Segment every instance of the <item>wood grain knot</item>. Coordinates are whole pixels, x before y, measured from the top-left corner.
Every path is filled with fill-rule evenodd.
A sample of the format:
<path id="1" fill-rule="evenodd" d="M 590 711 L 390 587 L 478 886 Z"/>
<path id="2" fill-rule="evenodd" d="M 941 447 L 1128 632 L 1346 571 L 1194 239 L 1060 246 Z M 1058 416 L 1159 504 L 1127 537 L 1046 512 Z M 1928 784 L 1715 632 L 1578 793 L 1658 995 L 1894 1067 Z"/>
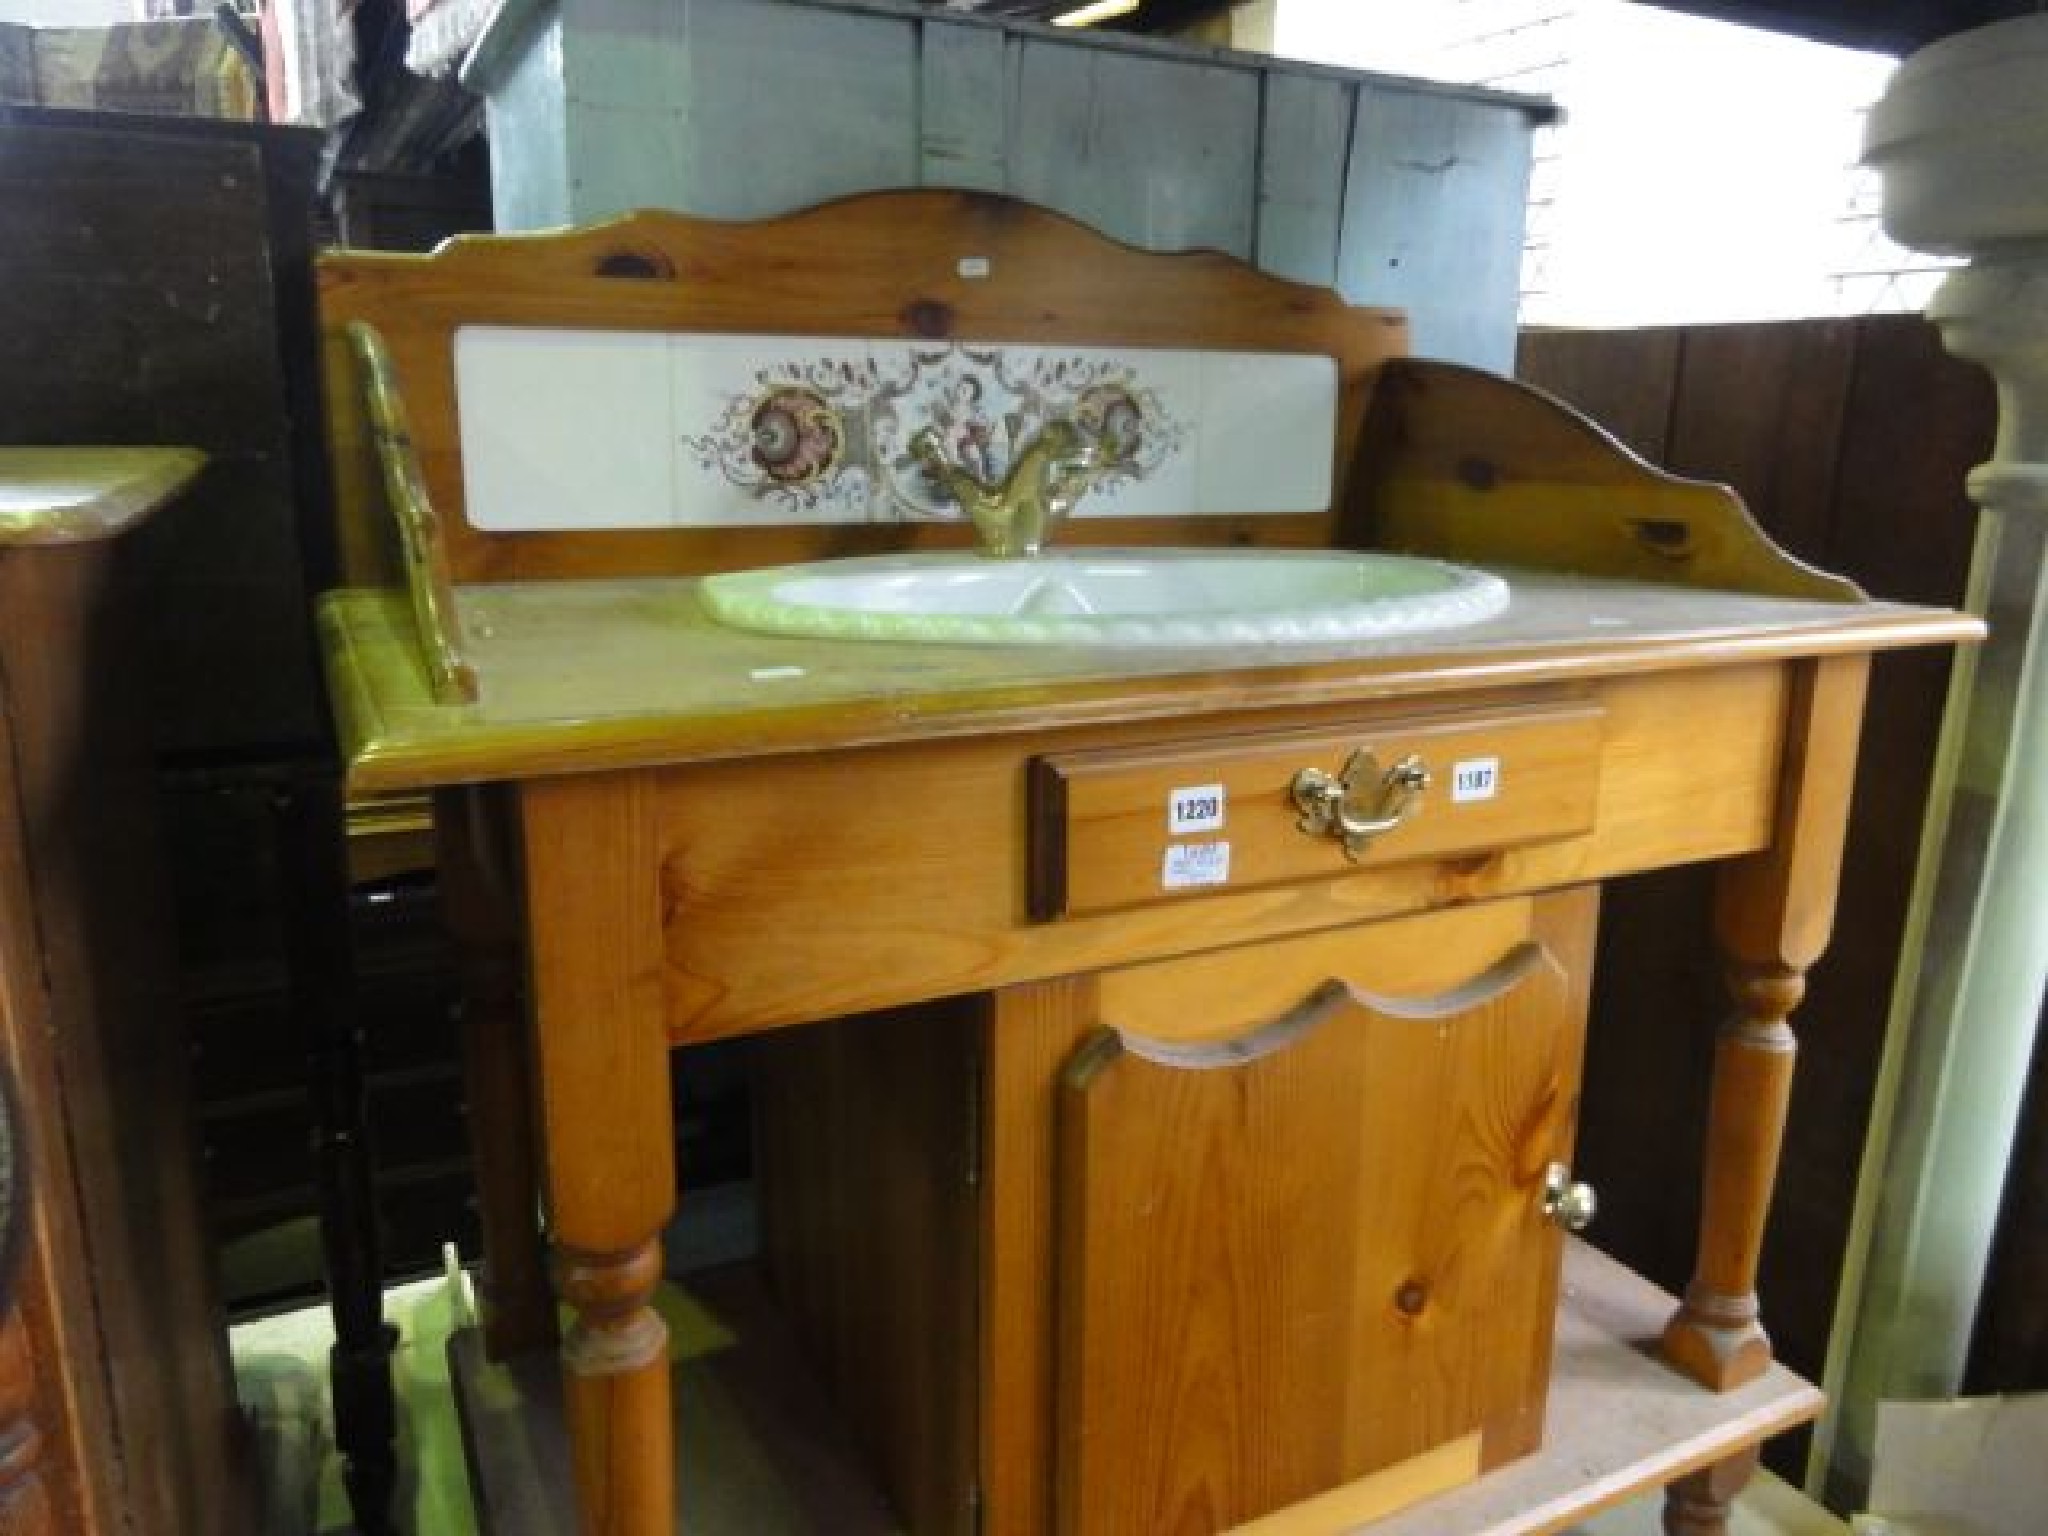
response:
<path id="1" fill-rule="evenodd" d="M 1499 484 L 1500 470 L 1492 461 L 1475 456 L 1467 456 L 1459 459 L 1456 468 L 1457 480 L 1470 489 L 1482 492 L 1491 491 Z"/>
<path id="2" fill-rule="evenodd" d="M 954 312 L 950 306 L 932 299 L 917 299 L 906 305 L 899 316 L 904 327 L 914 335 L 934 339 L 947 337 L 951 334 L 954 322 Z"/>
<path id="3" fill-rule="evenodd" d="M 563 1248 L 556 1253 L 556 1274 L 559 1293 L 585 1323 L 600 1327 L 623 1320 L 645 1307 L 657 1290 L 663 1274 L 663 1257 L 658 1238 L 618 1254 L 599 1254 Z"/>
<path id="4" fill-rule="evenodd" d="M 1685 559 L 1693 553 L 1693 537 L 1690 525 L 1677 519 L 1632 519 L 1629 524 L 1631 533 L 1638 544 L 1653 554 L 1669 559 Z"/>
<path id="5" fill-rule="evenodd" d="M 1394 1298 L 1396 1309 L 1405 1316 L 1412 1318 L 1420 1316 L 1428 1306 L 1429 1292 L 1427 1285 L 1420 1280 L 1410 1279 L 1399 1287 Z"/>
<path id="6" fill-rule="evenodd" d="M 605 254 L 594 264 L 594 275 L 607 278 L 650 281 L 673 281 L 677 275 L 674 261 L 665 253 L 655 250 L 621 248 Z"/>

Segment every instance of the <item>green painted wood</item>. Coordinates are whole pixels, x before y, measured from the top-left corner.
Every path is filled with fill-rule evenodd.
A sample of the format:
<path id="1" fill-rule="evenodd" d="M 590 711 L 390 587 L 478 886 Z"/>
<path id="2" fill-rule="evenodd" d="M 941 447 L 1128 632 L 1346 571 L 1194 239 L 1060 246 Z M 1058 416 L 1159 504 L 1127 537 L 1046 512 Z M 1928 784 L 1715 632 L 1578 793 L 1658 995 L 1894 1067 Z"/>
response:
<path id="1" fill-rule="evenodd" d="M 1401 307 L 1409 312 L 1414 353 L 1511 372 L 1530 158 L 1528 121 L 1479 102 L 1417 90 L 1361 90 L 1358 96 L 1347 179 L 1337 287 L 1353 303 Z"/>
<path id="2" fill-rule="evenodd" d="M 919 138 L 919 180 L 921 185 L 1007 191 L 1012 55 L 1001 32 L 985 26 L 951 25 L 934 21 L 923 26 L 919 68 L 921 115 Z"/>
<path id="3" fill-rule="evenodd" d="M 1012 42 L 1019 51 L 1015 126 L 1011 155 L 1011 193 L 1069 214 L 1126 242 L 1161 249 L 1214 248 L 1248 260 L 1251 255 L 1260 92 L 1257 74 L 1193 59 L 1186 62 L 1107 51 L 1076 43 L 1021 36 Z"/>
<path id="4" fill-rule="evenodd" d="M 524 45 L 513 51 L 486 102 L 486 129 L 489 138 L 494 222 L 498 229 L 552 228 L 570 222 L 566 87 L 561 68 L 561 20 L 552 14 L 529 34 Z"/>
<path id="5" fill-rule="evenodd" d="M 1355 302 L 1396 304 L 1410 311 L 1419 352 L 1508 371 L 1512 364 L 1531 131 L 1546 114 L 1537 101 L 1144 39 L 1087 35 L 877 0 L 509 0 L 464 79 L 489 99 L 497 222 L 501 229 L 548 227 L 654 205 L 734 220 L 772 216 L 866 189 L 937 184 L 1005 192 L 1056 209 L 1137 246 L 1221 249 L 1294 279 L 1336 286 Z"/>
<path id="6" fill-rule="evenodd" d="M 1264 271 L 1328 287 L 1335 284 L 1344 205 L 1345 181 L 1357 86 L 1326 78 L 1275 73 L 1266 85 L 1258 173 L 1258 217 L 1254 256 Z"/>

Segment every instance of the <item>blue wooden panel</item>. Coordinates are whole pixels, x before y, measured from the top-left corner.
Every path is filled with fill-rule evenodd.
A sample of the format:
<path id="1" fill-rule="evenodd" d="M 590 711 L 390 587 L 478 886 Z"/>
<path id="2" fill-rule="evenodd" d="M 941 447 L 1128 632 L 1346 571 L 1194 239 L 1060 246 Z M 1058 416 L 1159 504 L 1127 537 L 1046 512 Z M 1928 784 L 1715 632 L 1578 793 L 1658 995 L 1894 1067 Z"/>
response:
<path id="1" fill-rule="evenodd" d="M 677 107 L 676 89 L 685 76 L 686 20 L 696 7 L 694 0 L 554 0 L 565 27 L 562 66 L 567 96 L 574 103 L 640 111 Z"/>
<path id="2" fill-rule="evenodd" d="M 552 227 L 571 222 L 565 106 L 561 70 L 561 24 L 558 16 L 535 28 L 495 82 L 486 99 L 486 129 L 489 136 L 494 222 L 498 229 L 511 230 Z"/>
<path id="3" fill-rule="evenodd" d="M 1213 248 L 1249 259 L 1252 249 L 1260 94 L 1258 77 L 1251 69 L 1214 64 L 1198 57 L 1174 59 L 1118 52 L 1030 35 L 1013 35 L 1015 83 L 1010 192 L 1060 210 L 1130 243 L 1161 249 Z"/>
<path id="4" fill-rule="evenodd" d="M 1527 114 L 1475 99 L 1400 89 L 1360 89 L 1348 168 L 1337 286 L 1354 303 L 1391 305 L 1408 311 L 1414 352 L 1511 373 L 1512 369 L 1532 129 Z"/>
<path id="5" fill-rule="evenodd" d="M 578 220 L 591 220 L 637 206 L 664 206 L 721 219 L 770 217 L 860 190 L 916 184 L 917 26 L 915 20 L 751 0 L 568 0 L 571 23 L 565 42 L 573 209 Z"/>
<path id="6" fill-rule="evenodd" d="M 684 112 L 676 107 L 649 109 L 572 100 L 568 102 L 569 197 L 575 223 L 595 222 L 640 208 L 667 208 L 698 212 L 711 212 L 691 201 L 688 166 L 690 156 Z"/>
<path id="7" fill-rule="evenodd" d="M 922 114 L 919 126 L 920 182 L 925 185 L 1001 191 L 1008 187 L 1009 83 L 1004 33 L 991 27 L 934 22 L 923 24 L 920 72 Z"/>
<path id="8" fill-rule="evenodd" d="M 756 218 L 779 214 L 861 190 L 916 185 L 917 22 L 815 7 L 744 0 L 692 0 L 684 7 L 687 72 L 679 90 L 688 147 L 685 203 L 692 211 L 724 218 Z M 671 6 L 675 0 L 644 0 Z"/>
<path id="9" fill-rule="evenodd" d="M 1258 220 L 1254 258 L 1263 269 L 1278 275 L 1326 286 L 1335 285 L 1350 138 L 1353 125 L 1355 86 L 1336 78 L 1276 73 L 1267 79 L 1258 171 Z"/>
<path id="10" fill-rule="evenodd" d="M 1139 246 L 1222 249 L 1289 277 L 1336 286 L 1355 302 L 1390 304 L 1411 312 L 1417 351 L 1504 370 L 1511 365 L 1532 122 L 1541 110 L 1529 101 L 1169 47 L 1143 40 L 1058 36 L 877 0 L 515 0 L 480 82 L 489 93 L 499 226 L 530 227 L 660 205 L 730 219 L 766 217 L 865 189 L 922 184 L 998 189 L 1052 207 Z"/>

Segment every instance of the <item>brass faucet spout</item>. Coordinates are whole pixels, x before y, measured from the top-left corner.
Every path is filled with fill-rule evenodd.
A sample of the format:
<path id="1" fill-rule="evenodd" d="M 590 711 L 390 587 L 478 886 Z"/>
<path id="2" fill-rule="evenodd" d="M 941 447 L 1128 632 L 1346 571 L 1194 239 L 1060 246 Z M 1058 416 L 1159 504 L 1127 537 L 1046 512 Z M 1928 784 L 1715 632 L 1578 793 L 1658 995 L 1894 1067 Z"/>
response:
<path id="1" fill-rule="evenodd" d="M 1104 447 L 1070 420 L 1063 418 L 1049 422 L 1018 455 L 998 485 L 947 458 L 935 428 L 921 428 L 908 445 L 914 457 L 961 507 L 976 528 L 982 554 L 995 558 L 1020 558 L 1038 555 L 1056 524 L 1064 518 L 1101 473 Z"/>

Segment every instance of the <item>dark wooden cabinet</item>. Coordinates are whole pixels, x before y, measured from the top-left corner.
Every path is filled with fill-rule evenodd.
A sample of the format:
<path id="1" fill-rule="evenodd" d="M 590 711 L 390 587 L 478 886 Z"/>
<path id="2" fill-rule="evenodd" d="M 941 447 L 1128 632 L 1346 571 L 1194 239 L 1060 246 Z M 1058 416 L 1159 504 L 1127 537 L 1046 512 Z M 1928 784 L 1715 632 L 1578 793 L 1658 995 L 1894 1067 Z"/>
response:
<path id="1" fill-rule="evenodd" d="M 153 767 L 144 719 L 128 535 L 110 527 L 67 526 L 52 538 L 10 516 L 0 528 L 0 1048 L 19 1083 L 32 1213 L 20 1293 L 32 1429 L 13 1426 L 6 1470 L 36 1462 L 57 1536 L 215 1536 L 253 1530 L 242 1431 L 200 1203 L 184 1030 L 156 830 Z M 22 457 L 0 449 L 0 481 Z"/>

